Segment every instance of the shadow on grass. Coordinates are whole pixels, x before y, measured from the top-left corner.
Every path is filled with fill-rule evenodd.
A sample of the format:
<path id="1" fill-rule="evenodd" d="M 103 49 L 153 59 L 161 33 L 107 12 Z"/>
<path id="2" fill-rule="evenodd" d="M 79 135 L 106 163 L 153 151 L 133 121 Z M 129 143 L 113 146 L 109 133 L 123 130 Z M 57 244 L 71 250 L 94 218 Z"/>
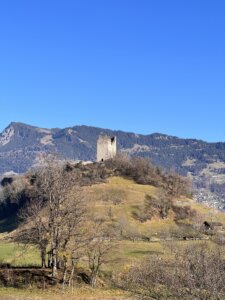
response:
<path id="1" fill-rule="evenodd" d="M 0 219 L 0 233 L 12 232 L 14 230 L 18 227 L 18 219 L 16 215 L 3 219 Z"/>
<path id="2" fill-rule="evenodd" d="M 50 276 L 49 270 L 37 269 L 31 269 L 7 268 L 9 269 L 4 268 L 0 268 L 0 285 L 5 287 L 24 288 L 31 287 L 29 286 L 33 285 L 38 288 L 43 288 L 53 286 L 59 283 L 59 279 L 54 277 L 54 278 Z"/>
<path id="3" fill-rule="evenodd" d="M 24 264 L 23 266 L 16 266 L 12 264 L 8 263 L 0 263 L 0 269 L 4 269 L 21 270 L 43 270 L 47 271 L 48 270 L 52 270 L 49 268 L 42 269 L 39 265 L 32 265 L 26 264 L 28 265 Z"/>

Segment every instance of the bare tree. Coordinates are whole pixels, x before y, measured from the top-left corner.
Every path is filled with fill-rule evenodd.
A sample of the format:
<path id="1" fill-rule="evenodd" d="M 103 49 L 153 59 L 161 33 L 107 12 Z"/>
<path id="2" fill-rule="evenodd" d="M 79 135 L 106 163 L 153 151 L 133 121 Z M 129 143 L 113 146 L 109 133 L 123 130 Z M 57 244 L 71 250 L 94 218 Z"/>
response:
<path id="1" fill-rule="evenodd" d="M 171 198 L 177 197 L 183 195 L 190 195 L 192 189 L 190 179 L 188 178 L 183 177 L 174 172 L 170 172 L 169 174 L 165 174 L 163 177 L 162 186 L 165 190 L 170 197 L 171 195 Z"/>
<path id="2" fill-rule="evenodd" d="M 30 202 L 22 214 L 23 219 L 30 225 L 30 229 L 20 233 L 20 240 L 26 240 L 29 235 L 29 230 L 31 234 L 29 240 L 40 247 L 43 267 L 45 266 L 45 262 L 46 250 L 49 249 L 50 258 L 50 263 L 52 270 L 52 276 L 56 276 L 58 267 L 64 267 L 64 279 L 66 278 L 68 258 L 72 259 L 74 252 L 78 247 L 79 240 L 83 233 L 82 228 L 86 212 L 85 203 L 82 190 L 78 185 L 77 178 L 72 173 L 67 171 L 63 164 L 59 164 L 55 158 L 47 157 L 44 162 L 43 166 L 37 170 L 33 176 L 33 189 Z"/>
<path id="3" fill-rule="evenodd" d="M 78 199 L 75 192 L 73 195 L 70 192 L 71 188 L 74 184 L 72 181 L 72 177 L 70 173 L 66 172 L 64 168 L 54 159 L 50 158 L 51 159 L 46 159 L 44 167 L 40 168 L 36 174 L 36 179 L 35 184 L 37 192 L 38 198 L 42 201 L 46 201 L 46 211 L 48 219 L 49 240 L 52 264 L 52 276 L 55 276 L 57 272 L 57 268 L 60 267 L 60 261 L 59 252 L 62 248 L 64 250 L 70 238 L 73 225 L 74 225 L 72 221 L 70 216 L 75 213 L 77 208 L 76 204 Z M 71 197 L 73 197 L 74 204 L 71 206 L 68 204 L 72 202 Z"/>
<path id="4" fill-rule="evenodd" d="M 145 202 L 145 210 L 146 210 L 151 214 L 156 215 L 154 214 L 159 214 L 159 216 L 163 219 L 165 219 L 168 215 L 170 208 L 171 210 L 172 204 L 172 200 L 170 196 L 165 192 L 163 190 L 159 190 L 157 194 L 154 196 L 146 195 Z"/>
<path id="5" fill-rule="evenodd" d="M 81 255 L 81 251 L 85 246 L 88 242 L 88 234 L 86 226 L 86 207 L 85 198 L 82 191 L 76 187 L 71 190 L 68 196 L 68 201 L 64 202 L 64 207 L 62 211 L 62 218 L 60 232 L 60 248 L 59 246 L 61 256 L 63 261 L 63 286 L 67 281 L 68 270 L 70 267 L 70 275 L 68 281 L 69 286 L 74 275 L 75 262 L 79 259 Z"/>
<path id="6" fill-rule="evenodd" d="M 145 199 L 143 204 L 138 206 L 136 210 L 133 213 L 133 217 L 141 222 L 145 222 L 155 216 L 158 216 L 163 219 L 167 218 L 169 212 L 172 207 L 172 200 L 170 196 L 162 189 L 161 189 L 154 195 L 146 195 Z"/>
<path id="7" fill-rule="evenodd" d="M 103 219 L 95 219 L 89 224 L 90 228 L 90 241 L 86 248 L 86 251 L 88 259 L 88 264 L 91 272 L 90 277 L 90 285 L 94 288 L 96 287 L 98 275 L 102 265 L 107 263 L 110 261 L 109 256 L 112 250 L 115 246 L 115 240 L 116 234 L 114 229 L 108 221 Z"/>

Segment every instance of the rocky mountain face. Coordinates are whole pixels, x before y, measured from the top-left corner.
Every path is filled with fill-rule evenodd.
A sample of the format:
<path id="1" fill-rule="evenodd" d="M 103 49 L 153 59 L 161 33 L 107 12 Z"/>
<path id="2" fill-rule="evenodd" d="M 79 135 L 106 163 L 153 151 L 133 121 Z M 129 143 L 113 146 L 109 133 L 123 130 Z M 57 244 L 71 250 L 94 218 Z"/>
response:
<path id="1" fill-rule="evenodd" d="M 142 135 L 87 126 L 76 126 L 63 129 L 45 129 L 28 125 L 21 123 L 11 123 L 0 135 L 0 174 L 11 171 L 18 173 L 23 173 L 38 162 L 41 153 L 45 152 L 50 153 L 57 153 L 63 158 L 74 160 L 95 161 L 96 157 L 96 144 L 98 136 L 102 133 L 116 136 L 118 149 L 131 155 L 150 158 L 153 163 L 168 170 L 174 170 L 183 175 L 192 177 L 194 185 L 198 190 L 196 196 L 199 201 L 204 201 L 216 206 L 224 206 L 223 201 L 225 202 L 225 143 L 208 143 L 200 140 L 190 139 L 182 139 L 175 137 L 156 133 L 148 135 Z"/>

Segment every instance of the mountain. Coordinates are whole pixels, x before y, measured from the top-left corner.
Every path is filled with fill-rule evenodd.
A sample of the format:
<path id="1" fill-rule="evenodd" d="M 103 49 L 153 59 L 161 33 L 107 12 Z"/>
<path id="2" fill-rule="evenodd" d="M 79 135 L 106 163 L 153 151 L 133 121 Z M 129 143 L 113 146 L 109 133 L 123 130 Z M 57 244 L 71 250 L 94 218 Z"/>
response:
<path id="1" fill-rule="evenodd" d="M 117 136 L 117 141 L 118 149 L 131 155 L 150 158 L 153 163 L 168 170 L 174 170 L 182 175 L 189 176 L 193 178 L 194 185 L 199 191 L 197 195 L 198 200 L 213 203 L 213 205 L 221 206 L 225 200 L 225 143 L 220 142 L 216 143 L 208 143 L 200 140 L 192 139 L 183 139 L 158 133 L 147 135 L 142 135 L 138 134 L 86 126 L 77 126 L 61 129 L 58 128 L 50 129 L 41 128 L 21 123 L 12 122 L 0 135 L 0 174 L 11 171 L 18 173 L 26 172 L 29 168 L 38 163 L 38 158 L 40 154 L 44 152 L 51 153 L 58 153 L 61 157 L 73 160 L 95 161 L 96 157 L 96 143 L 98 136 L 102 133 Z"/>

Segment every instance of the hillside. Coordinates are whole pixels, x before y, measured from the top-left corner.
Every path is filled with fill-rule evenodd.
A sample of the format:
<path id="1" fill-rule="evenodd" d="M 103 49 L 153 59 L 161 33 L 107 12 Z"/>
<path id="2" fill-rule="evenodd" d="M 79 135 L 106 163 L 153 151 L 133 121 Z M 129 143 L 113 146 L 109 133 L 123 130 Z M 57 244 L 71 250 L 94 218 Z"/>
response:
<path id="1" fill-rule="evenodd" d="M 38 164 L 38 158 L 40 154 L 44 152 L 51 153 L 57 153 L 63 158 L 74 160 L 95 161 L 96 157 L 96 143 L 98 136 L 102 133 L 106 133 L 110 135 L 116 135 L 118 143 L 118 150 L 129 154 L 132 156 L 140 156 L 150 158 L 154 164 L 168 170 L 174 170 L 183 175 L 187 175 L 193 178 L 194 186 L 198 191 L 196 198 L 200 201 L 208 202 L 215 206 L 223 207 L 225 184 L 225 143 L 208 143 L 200 140 L 190 139 L 182 139 L 175 137 L 157 133 L 148 135 L 143 135 L 137 134 L 85 126 L 76 126 L 63 129 L 45 129 L 28 125 L 21 123 L 11 123 L 0 135 L 0 174 L 11 171 L 18 173 L 26 172 L 32 166 Z"/>
<path id="2" fill-rule="evenodd" d="M 173 209 L 170 209 L 167 218 L 161 218 L 158 214 L 154 215 L 151 219 L 143 222 L 135 218 L 135 212 L 144 206 L 146 195 L 152 196 L 156 196 L 159 191 L 159 188 L 149 185 L 136 184 L 133 180 L 117 177 L 112 177 L 107 180 L 107 182 L 87 187 L 87 193 L 89 196 L 94 210 L 104 215 L 110 214 L 118 223 L 128 231 L 124 232 L 124 236 L 129 239 L 144 239 L 148 238 L 152 241 L 174 238 L 175 239 L 181 239 L 186 235 L 191 237 L 195 236 L 203 239 L 207 236 L 195 232 L 195 228 L 199 229 L 202 225 L 204 221 L 215 222 L 220 222 L 225 225 L 225 214 L 215 209 L 212 209 L 203 204 L 196 203 L 193 199 L 182 196 L 173 199 L 174 206 L 183 208 L 188 207 L 196 213 L 193 216 L 180 219 L 177 217 Z"/>
<path id="3" fill-rule="evenodd" d="M 210 208 L 203 204 L 197 203 L 192 199 L 185 196 L 180 196 L 173 198 L 173 207 L 169 208 L 167 216 L 162 218 L 156 209 L 154 214 L 146 220 L 142 221 L 136 217 L 136 213 L 143 208 L 146 210 L 145 204 L 146 196 L 150 196 L 157 197 L 158 204 L 160 201 L 158 194 L 161 189 L 151 185 L 138 184 L 131 179 L 118 176 L 108 177 L 104 182 L 92 184 L 84 187 L 85 194 L 90 211 L 98 218 L 106 217 L 111 219 L 113 223 L 117 224 L 117 228 L 122 236 L 122 240 L 120 250 L 120 260 L 122 255 L 124 263 L 128 262 L 131 254 L 136 248 L 137 254 L 137 258 L 142 256 L 142 246 L 146 250 L 149 241 L 156 242 L 167 240 L 183 240 L 184 236 L 191 240 L 194 238 L 208 240 L 208 235 L 202 231 L 202 226 L 204 221 L 213 222 L 221 222 L 225 228 L 225 214 L 215 209 Z M 0 253 L 0 259 L 7 259 L 7 262 L 19 265 L 26 263 L 23 257 L 15 260 L 15 257 L 12 257 L 13 252 L 10 246 L 6 253 Z M 8 227 L 4 231 L 4 219 L 1 219 L 0 226 L 0 239 L 7 240 L 7 237 L 12 237 L 15 232 L 10 230 L 10 234 L 7 233 Z M 177 210 L 173 208 L 183 208 L 183 213 L 187 207 L 194 213 L 188 214 L 176 213 Z M 33 262 L 38 263 L 36 259 Z M 8 221 L 12 221 L 10 217 Z M 134 245 L 134 241 L 138 243 Z"/>
<path id="4" fill-rule="evenodd" d="M 190 218 L 183 219 L 179 221 L 176 220 L 176 214 L 171 210 L 166 218 L 163 219 L 156 215 L 152 219 L 145 222 L 141 222 L 133 217 L 138 208 L 143 206 L 147 195 L 152 196 L 156 196 L 159 188 L 149 185 L 136 184 L 133 180 L 118 176 L 109 177 L 105 182 L 84 187 L 88 196 L 88 202 L 92 211 L 97 215 L 108 216 L 119 225 L 123 238 L 119 240 L 117 247 L 111 252 L 109 262 L 102 267 L 101 278 L 105 279 L 116 274 L 126 273 L 129 268 L 148 256 L 155 258 L 155 254 L 163 259 L 170 259 L 174 253 L 174 249 L 182 249 L 191 245 L 198 245 L 201 239 L 206 243 L 210 245 L 209 236 L 198 231 L 204 221 L 219 221 L 225 226 L 225 215 L 219 211 L 211 209 L 201 204 L 197 204 L 194 200 L 183 196 L 173 199 L 174 205 L 181 207 L 188 207 L 196 211 L 196 215 Z M 15 274 L 21 274 L 26 271 L 32 273 L 38 273 L 41 278 L 42 271 L 38 271 L 38 269 L 28 269 L 34 266 L 40 266 L 40 259 L 38 251 L 33 247 L 27 248 L 26 252 L 24 247 L 10 242 L 15 232 L 8 234 L 5 233 L 0 235 L 0 260 L 2 264 L 7 263 L 15 268 Z M 72 293 L 67 292 L 67 299 L 110 299 L 131 299 L 129 294 L 119 289 L 108 289 L 106 285 L 101 286 L 96 290 L 92 290 L 83 284 L 78 284 Z M 27 299 L 33 299 L 34 296 L 40 299 L 46 299 L 43 290 L 34 288 L 34 284 L 31 291 L 22 289 L 18 290 L 14 289 L 4 289 L 0 288 L 0 293 L 6 297 L 10 295 L 10 299 L 19 299 L 23 297 Z M 48 299 L 61 299 L 61 288 L 58 290 L 48 288 Z M 18 286 L 23 285 L 24 280 L 21 275 L 15 275 Z M 1 271 L 0 267 L 1 280 L 0 281 L 4 279 L 5 270 Z M 80 267 L 84 268 L 81 261 Z M 183 241 L 186 236 L 187 240 Z"/>

